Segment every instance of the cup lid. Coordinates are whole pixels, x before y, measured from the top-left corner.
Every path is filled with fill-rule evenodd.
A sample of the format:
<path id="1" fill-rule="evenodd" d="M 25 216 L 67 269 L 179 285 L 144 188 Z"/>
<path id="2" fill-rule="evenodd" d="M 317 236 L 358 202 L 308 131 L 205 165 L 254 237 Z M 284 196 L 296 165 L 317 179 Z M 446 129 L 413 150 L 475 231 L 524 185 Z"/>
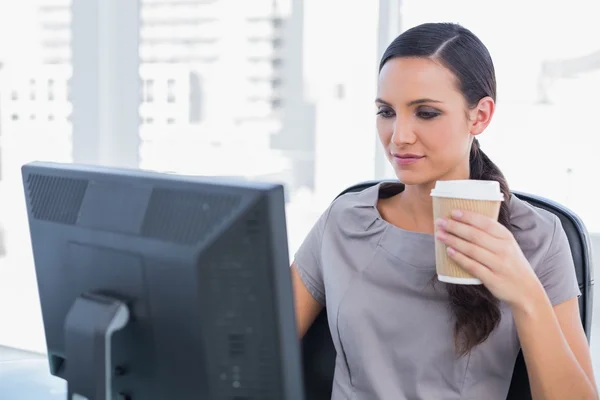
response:
<path id="1" fill-rule="evenodd" d="M 495 181 L 473 180 L 449 180 L 447 181 L 437 181 L 435 186 L 431 193 L 432 197 L 439 197 L 465 199 L 489 201 L 504 201 L 504 196 L 501 191 L 499 182 Z"/>

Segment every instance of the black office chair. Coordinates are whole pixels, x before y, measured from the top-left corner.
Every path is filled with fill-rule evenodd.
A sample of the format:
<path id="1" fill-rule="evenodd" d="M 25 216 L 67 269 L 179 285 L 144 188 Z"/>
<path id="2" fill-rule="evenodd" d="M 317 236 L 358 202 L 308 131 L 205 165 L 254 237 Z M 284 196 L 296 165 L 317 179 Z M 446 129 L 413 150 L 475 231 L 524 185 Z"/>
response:
<path id="1" fill-rule="evenodd" d="M 547 210 L 558 216 L 567 235 L 570 244 L 581 295 L 579 302 L 582 323 L 589 343 L 590 338 L 592 317 L 593 275 L 591 260 L 591 247 L 588 233 L 580 218 L 571 211 L 557 203 L 540 197 L 523 193 L 513 192 L 514 195 L 536 207 Z M 334 371 L 336 353 L 329 330 L 326 312 L 324 309 L 317 318 L 303 339 L 302 344 L 306 398 L 313 400 L 330 400 Z M 527 400 L 531 398 L 528 376 L 523 356 L 520 352 L 516 361 L 510 388 L 507 399 Z M 380 182 L 378 181 L 369 181 L 351 187 L 342 192 L 339 196 L 351 192 L 358 192 Z"/>

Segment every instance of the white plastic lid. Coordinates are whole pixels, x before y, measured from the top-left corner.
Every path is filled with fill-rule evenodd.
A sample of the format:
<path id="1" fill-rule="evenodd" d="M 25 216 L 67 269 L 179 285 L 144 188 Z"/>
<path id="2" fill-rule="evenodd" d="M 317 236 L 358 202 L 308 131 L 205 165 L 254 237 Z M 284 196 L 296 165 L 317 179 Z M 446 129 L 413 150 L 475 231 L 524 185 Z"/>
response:
<path id="1" fill-rule="evenodd" d="M 504 196 L 501 191 L 499 182 L 495 181 L 471 180 L 449 180 L 447 181 L 437 181 L 435 187 L 431 192 L 431 196 L 438 197 L 465 199 L 489 201 L 504 201 Z"/>
<path id="2" fill-rule="evenodd" d="M 448 276 L 438 275 L 438 280 L 441 282 L 449 283 L 453 284 L 472 285 L 478 285 L 482 284 L 481 280 L 474 278 L 473 278 L 452 277 Z"/>

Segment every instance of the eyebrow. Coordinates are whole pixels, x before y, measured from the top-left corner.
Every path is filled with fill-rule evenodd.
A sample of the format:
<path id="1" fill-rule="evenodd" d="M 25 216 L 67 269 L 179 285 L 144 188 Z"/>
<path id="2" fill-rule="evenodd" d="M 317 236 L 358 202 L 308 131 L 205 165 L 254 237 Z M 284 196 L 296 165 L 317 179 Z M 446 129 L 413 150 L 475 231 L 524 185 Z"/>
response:
<path id="1" fill-rule="evenodd" d="M 423 98 L 419 99 L 413 100 L 408 103 L 407 104 L 408 107 L 420 104 L 429 103 L 442 103 L 442 101 L 426 98 Z M 379 98 L 378 98 L 374 102 L 378 103 L 392 107 L 391 103 L 388 102 Z"/>

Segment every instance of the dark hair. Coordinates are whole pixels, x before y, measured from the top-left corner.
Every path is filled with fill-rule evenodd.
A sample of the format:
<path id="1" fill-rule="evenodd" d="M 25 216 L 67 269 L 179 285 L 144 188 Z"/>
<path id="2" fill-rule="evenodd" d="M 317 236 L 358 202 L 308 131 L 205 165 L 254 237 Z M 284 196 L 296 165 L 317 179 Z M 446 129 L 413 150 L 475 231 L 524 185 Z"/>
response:
<path id="1" fill-rule="evenodd" d="M 496 83 L 494 66 L 490 55 L 484 44 L 469 30 L 457 24 L 447 23 L 427 23 L 409 29 L 396 38 L 385 51 L 380 64 L 380 71 L 389 59 L 401 57 L 420 57 L 434 59 L 453 72 L 457 79 L 457 84 L 470 108 L 475 107 L 481 99 L 489 96 L 496 101 Z M 457 353 L 462 356 L 468 353 L 472 348 L 485 341 L 500 322 L 501 316 L 498 299 L 484 286 L 456 285 L 447 285 L 450 305 L 455 317 L 454 339 Z M 508 185 L 501 171 L 485 154 L 480 148 L 478 140 L 474 138 L 470 155 L 470 179 L 498 181 L 506 200 L 502 204 L 498 221 L 510 230 L 510 213 L 508 205 L 510 194 Z"/>

